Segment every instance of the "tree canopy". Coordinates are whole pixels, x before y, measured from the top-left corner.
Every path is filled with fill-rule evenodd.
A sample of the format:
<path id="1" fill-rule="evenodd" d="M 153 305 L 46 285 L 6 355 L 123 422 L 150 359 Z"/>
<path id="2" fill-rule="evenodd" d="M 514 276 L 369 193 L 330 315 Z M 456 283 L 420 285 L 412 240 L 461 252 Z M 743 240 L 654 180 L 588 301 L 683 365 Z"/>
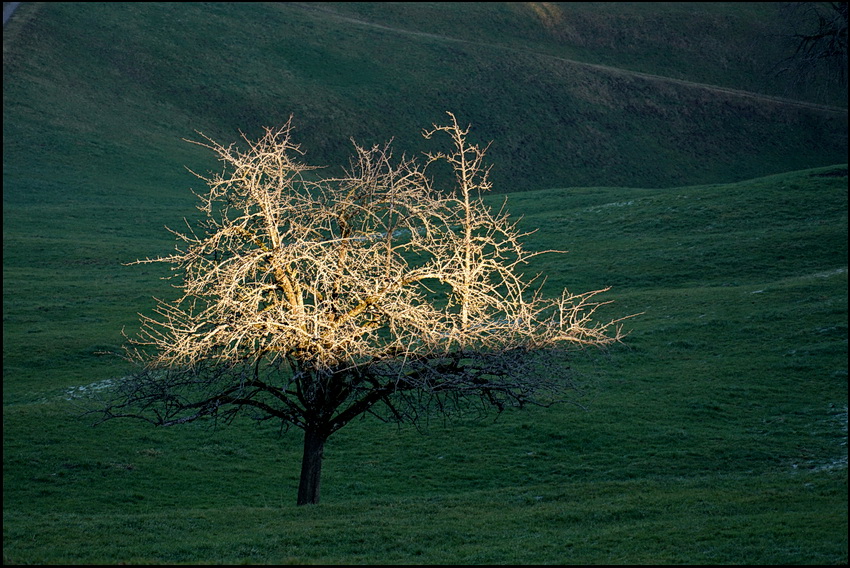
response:
<path id="1" fill-rule="evenodd" d="M 301 161 L 303 153 L 292 138 L 291 122 L 252 141 L 243 136 L 246 147 L 224 146 L 206 137 L 198 143 L 215 153 L 223 164 L 222 172 L 202 177 L 208 190 L 199 195 L 202 220 L 183 232 L 173 231 L 179 244 L 171 255 L 136 262 L 169 262 L 179 279 L 180 298 L 159 302 L 152 316 L 142 316 L 141 333 L 129 340 L 126 354 L 141 370 L 122 381 L 114 399 L 102 409 L 104 418 L 137 417 L 165 426 L 211 417 L 230 419 L 241 413 L 259 420 L 275 419 L 306 432 L 298 504 L 318 503 L 323 445 L 329 436 L 365 412 L 397 421 L 412 421 L 429 412 L 470 407 L 485 409 L 562 401 L 571 384 L 563 355 L 571 348 L 608 345 L 622 339 L 621 320 L 597 322 L 594 318 L 603 289 L 549 299 L 542 297 L 539 278 L 525 276 L 530 258 L 544 252 L 528 252 L 521 242 L 525 236 L 505 211 L 488 208 L 481 196 L 490 188 L 484 148 L 468 141 L 468 133 L 449 112 L 449 123 L 423 132 L 425 138 L 449 137 L 450 151 L 426 154 L 423 160 L 393 158 L 390 144 L 365 148 L 354 143 L 354 155 L 343 176 L 323 177 L 320 170 Z M 454 184 L 450 189 L 436 187 L 429 174 L 436 163 L 449 164 Z"/>

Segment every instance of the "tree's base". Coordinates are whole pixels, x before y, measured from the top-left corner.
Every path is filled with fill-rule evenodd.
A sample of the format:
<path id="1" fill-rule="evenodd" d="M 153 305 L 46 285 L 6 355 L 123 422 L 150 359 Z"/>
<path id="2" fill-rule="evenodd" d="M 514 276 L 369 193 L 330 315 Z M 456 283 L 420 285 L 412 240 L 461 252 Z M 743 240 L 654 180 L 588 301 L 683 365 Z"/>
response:
<path id="1" fill-rule="evenodd" d="M 305 430 L 304 449 L 297 501 L 297 506 L 318 504 L 320 499 L 321 475 L 323 452 L 325 437 L 313 430 Z"/>

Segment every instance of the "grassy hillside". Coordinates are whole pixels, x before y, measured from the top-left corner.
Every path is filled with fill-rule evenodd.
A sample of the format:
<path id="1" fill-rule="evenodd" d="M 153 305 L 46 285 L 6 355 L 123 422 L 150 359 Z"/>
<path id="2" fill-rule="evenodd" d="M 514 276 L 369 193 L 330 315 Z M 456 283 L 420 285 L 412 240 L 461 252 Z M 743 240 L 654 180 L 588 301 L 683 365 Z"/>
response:
<path id="1" fill-rule="evenodd" d="M 768 70 L 782 56 L 779 17 L 775 3 L 563 3 L 116 3 L 24 3 L 4 31 L 4 168 L 39 160 L 43 173 L 61 181 L 104 172 L 110 184 L 125 175 L 159 184 L 162 173 L 187 162 L 187 150 L 178 140 L 200 130 L 227 141 L 236 138 L 238 129 L 254 134 L 262 125 L 278 125 L 294 113 L 306 149 L 318 164 L 346 163 L 350 135 L 367 145 L 396 137 L 399 147 L 411 152 L 421 149 L 420 129 L 442 119 L 448 109 L 477 127 L 482 140 L 493 140 L 494 177 L 501 192 L 565 185 L 616 185 L 655 187 L 735 181 L 769 174 L 843 162 L 847 153 L 846 92 L 840 109 L 774 98 L 787 93 Z"/>
<path id="2" fill-rule="evenodd" d="M 499 4 L 481 3 L 163 3 L 24 3 L 4 30 L 3 347 L 4 563 L 164 563 L 847 564 L 847 221 L 846 111 L 766 97 L 789 95 L 756 72 L 774 51 L 763 40 L 775 27 L 770 3 Z M 122 361 L 101 353 L 116 349 L 157 297 L 170 294 L 166 268 L 120 264 L 170 252 L 175 242 L 162 225 L 178 226 L 194 213 L 196 180 L 183 166 L 202 172 L 217 167 L 209 154 L 180 140 L 199 129 L 225 142 L 294 113 L 308 161 L 337 164 L 353 134 L 363 143 L 397 137 L 398 148 L 420 148 L 419 129 L 443 118 L 445 109 L 472 123 L 476 140 L 495 140 L 490 153 L 497 188 L 531 235 L 529 249 L 569 249 L 569 254 L 539 256 L 530 270 L 548 273 L 547 290 L 577 292 L 611 284 L 609 315 L 640 313 L 624 346 L 574 359 L 586 410 L 571 406 L 505 413 L 495 421 L 432 422 L 424 432 L 363 420 L 332 436 L 326 449 L 322 506 L 295 507 L 302 436 L 242 422 L 218 430 L 205 423 L 162 430 L 129 421 L 92 426 L 78 417 L 80 400 L 127 371 Z"/>
<path id="3" fill-rule="evenodd" d="M 567 248 L 570 254 L 543 257 L 530 269 L 548 272 L 550 291 L 613 284 L 611 314 L 646 312 L 629 323 L 633 333 L 607 357 L 579 357 L 574 362 L 587 411 L 570 406 L 505 413 L 498 421 L 433 423 L 422 433 L 365 419 L 332 436 L 326 451 L 322 506 L 295 508 L 301 435 L 244 423 L 213 430 L 202 424 L 161 430 L 130 422 L 113 422 L 94 428 L 76 417 L 75 401 L 124 371 L 119 363 L 96 352 L 117 346 L 122 325 L 132 330 L 136 310 L 148 310 L 148 297 L 169 292 L 147 267 L 121 267 L 116 261 L 169 249 L 173 241 L 152 221 L 133 226 L 138 211 L 155 220 L 173 217 L 188 204 L 179 200 L 143 203 L 105 193 L 96 204 L 67 200 L 60 207 L 22 200 L 4 210 L 4 561 L 28 563 L 558 563 L 847 563 L 847 172 L 846 165 L 773 176 L 740 183 L 666 189 L 582 188 L 543 190 L 510 195 L 508 204 L 528 228 L 541 229 L 527 241 L 531 248 Z M 22 229 L 40 216 L 57 221 L 30 235 Z"/>

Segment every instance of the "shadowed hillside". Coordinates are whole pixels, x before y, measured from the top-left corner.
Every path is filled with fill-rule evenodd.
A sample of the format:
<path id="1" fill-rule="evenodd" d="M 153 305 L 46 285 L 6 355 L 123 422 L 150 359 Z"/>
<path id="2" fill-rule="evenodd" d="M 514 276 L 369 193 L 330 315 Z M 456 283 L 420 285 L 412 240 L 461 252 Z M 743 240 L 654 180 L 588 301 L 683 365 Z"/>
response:
<path id="1" fill-rule="evenodd" d="M 472 565 L 691 564 L 847 565 L 847 95 L 791 92 L 768 72 L 784 50 L 776 3 L 463 3 L 22 3 L 4 29 L 3 254 L 3 545 L 4 564 L 468 564 Z M 167 266 L 125 263 L 171 253 L 176 239 L 162 225 L 182 230 L 198 204 L 189 189 L 203 186 L 184 166 L 204 174 L 219 167 L 206 150 L 182 141 L 200 130 L 224 144 L 293 116 L 308 163 L 338 165 L 346 159 L 351 134 L 363 145 L 396 137 L 398 152 L 424 149 L 419 129 L 445 120 L 447 109 L 472 126 L 474 142 L 494 140 L 487 157 L 498 192 L 487 201 L 515 215 L 529 251 L 571 251 L 534 257 L 526 271 L 543 274 L 545 295 L 612 286 L 599 317 L 630 315 L 626 344 L 570 360 L 581 408 L 567 404 L 475 419 L 434 420 L 418 429 L 388 425 L 370 417 L 344 428 L 327 448 L 321 507 L 294 505 L 303 439 L 271 422 L 195 423 L 164 429 L 133 421 L 112 421 L 94 428 L 80 410 L 128 373 L 127 361 L 111 356 L 160 298 L 175 294 Z"/>
<path id="2" fill-rule="evenodd" d="M 81 164 L 106 172 L 121 163 L 155 183 L 191 160 L 179 139 L 201 130 L 224 141 L 237 139 L 239 129 L 254 135 L 264 125 L 279 125 L 293 113 L 301 142 L 314 163 L 345 163 L 352 136 L 365 145 L 396 138 L 398 147 L 411 153 L 424 149 L 419 129 L 441 120 L 448 109 L 475 126 L 475 136 L 492 143 L 496 191 L 503 192 L 561 185 L 623 185 L 649 187 L 728 181 L 843 162 L 847 151 L 847 111 L 813 100 L 791 101 L 785 88 L 770 74 L 770 66 L 781 56 L 780 21 L 774 4 L 704 3 L 671 4 L 517 3 L 170 3 L 24 3 L 4 31 L 4 166 L 12 166 L 6 178 L 15 177 L 15 164 L 41 157 L 45 176 L 79 178 Z"/>

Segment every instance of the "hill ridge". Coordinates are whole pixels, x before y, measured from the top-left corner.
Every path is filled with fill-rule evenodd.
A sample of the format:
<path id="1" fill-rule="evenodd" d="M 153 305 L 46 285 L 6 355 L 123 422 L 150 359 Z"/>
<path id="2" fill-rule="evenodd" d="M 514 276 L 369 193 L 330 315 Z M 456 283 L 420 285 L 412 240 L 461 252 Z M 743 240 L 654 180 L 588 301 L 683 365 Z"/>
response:
<path id="1" fill-rule="evenodd" d="M 847 114 L 849 109 L 830 105 L 814 103 L 726 87 L 674 78 L 594 63 L 590 63 L 545 53 L 529 49 L 525 49 L 494 43 L 462 39 L 445 35 L 418 31 L 381 24 L 342 14 L 327 7 L 295 2 L 290 4 L 301 9 L 327 14 L 339 20 L 388 31 L 407 35 L 481 46 L 528 54 L 590 69 L 594 69 L 612 74 L 626 75 L 653 81 L 659 81 L 752 99 L 839 114 Z"/>

